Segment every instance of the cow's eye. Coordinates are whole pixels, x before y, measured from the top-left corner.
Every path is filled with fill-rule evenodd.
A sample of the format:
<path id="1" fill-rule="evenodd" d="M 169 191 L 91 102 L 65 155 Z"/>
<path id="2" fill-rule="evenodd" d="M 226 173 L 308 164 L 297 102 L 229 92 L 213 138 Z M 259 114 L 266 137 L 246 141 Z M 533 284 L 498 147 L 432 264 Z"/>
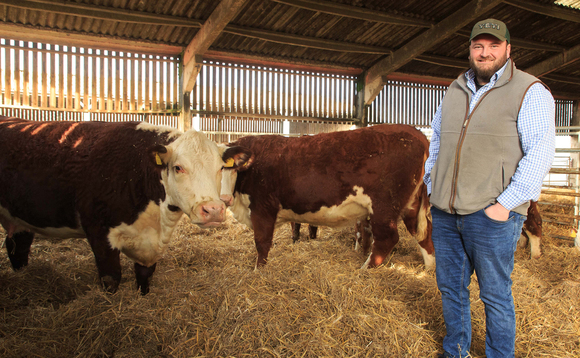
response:
<path id="1" fill-rule="evenodd" d="M 185 171 L 181 166 L 177 165 L 173 167 L 175 168 L 174 169 L 176 173 L 184 173 Z"/>

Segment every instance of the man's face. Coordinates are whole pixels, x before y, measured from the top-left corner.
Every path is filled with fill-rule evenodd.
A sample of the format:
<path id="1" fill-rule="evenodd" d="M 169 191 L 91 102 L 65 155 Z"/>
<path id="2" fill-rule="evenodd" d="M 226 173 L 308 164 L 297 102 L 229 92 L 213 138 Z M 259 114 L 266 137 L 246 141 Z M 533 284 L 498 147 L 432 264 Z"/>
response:
<path id="1" fill-rule="evenodd" d="M 492 35 L 482 34 L 472 40 L 470 46 L 470 55 L 469 57 L 470 65 L 473 70 L 480 85 L 488 84 L 492 75 L 502 67 L 510 56 L 511 46 L 507 41 L 501 41 Z"/>

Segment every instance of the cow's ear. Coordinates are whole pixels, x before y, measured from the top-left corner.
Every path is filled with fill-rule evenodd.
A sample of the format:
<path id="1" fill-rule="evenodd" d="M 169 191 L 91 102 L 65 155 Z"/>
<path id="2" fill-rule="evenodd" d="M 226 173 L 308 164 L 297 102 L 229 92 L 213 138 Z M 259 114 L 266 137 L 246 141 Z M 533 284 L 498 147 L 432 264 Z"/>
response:
<path id="1" fill-rule="evenodd" d="M 153 162 L 158 168 L 166 168 L 172 153 L 172 149 L 162 145 L 154 145 L 150 150 L 150 158 Z"/>
<path id="2" fill-rule="evenodd" d="M 252 165 L 254 158 L 252 152 L 247 148 L 240 146 L 232 146 L 234 147 L 229 147 L 222 153 L 222 158 L 225 163 L 223 168 L 230 169 L 234 169 L 238 171 L 243 171 L 248 169 Z"/>

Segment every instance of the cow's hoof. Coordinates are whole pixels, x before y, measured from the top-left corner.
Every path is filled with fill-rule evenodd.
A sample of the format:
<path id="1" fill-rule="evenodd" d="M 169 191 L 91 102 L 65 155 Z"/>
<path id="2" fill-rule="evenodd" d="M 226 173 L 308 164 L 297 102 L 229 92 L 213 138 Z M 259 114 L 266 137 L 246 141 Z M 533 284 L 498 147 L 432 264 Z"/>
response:
<path id="1" fill-rule="evenodd" d="M 137 284 L 137 287 L 140 291 L 141 295 L 145 295 L 149 293 L 150 292 L 149 283 L 145 284 Z"/>
<path id="2" fill-rule="evenodd" d="M 11 265 L 14 271 L 18 271 L 28 266 L 28 258 L 27 258 L 24 260 L 19 260 L 11 258 L 10 259 Z"/>
<path id="3" fill-rule="evenodd" d="M 101 278 L 101 282 L 105 291 L 112 294 L 116 292 L 118 289 L 120 282 L 114 279 L 113 277 L 109 276 L 104 276 L 102 277 Z"/>

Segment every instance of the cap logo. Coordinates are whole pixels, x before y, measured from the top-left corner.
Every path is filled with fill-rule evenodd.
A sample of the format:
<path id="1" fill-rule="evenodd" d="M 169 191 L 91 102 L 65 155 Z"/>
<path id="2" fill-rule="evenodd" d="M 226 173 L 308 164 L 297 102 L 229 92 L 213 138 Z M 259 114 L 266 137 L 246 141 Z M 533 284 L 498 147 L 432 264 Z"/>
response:
<path id="1" fill-rule="evenodd" d="M 480 29 L 489 28 L 493 29 L 500 30 L 500 26 L 499 24 L 491 23 L 487 22 L 489 23 L 480 24 L 479 27 Z"/>

